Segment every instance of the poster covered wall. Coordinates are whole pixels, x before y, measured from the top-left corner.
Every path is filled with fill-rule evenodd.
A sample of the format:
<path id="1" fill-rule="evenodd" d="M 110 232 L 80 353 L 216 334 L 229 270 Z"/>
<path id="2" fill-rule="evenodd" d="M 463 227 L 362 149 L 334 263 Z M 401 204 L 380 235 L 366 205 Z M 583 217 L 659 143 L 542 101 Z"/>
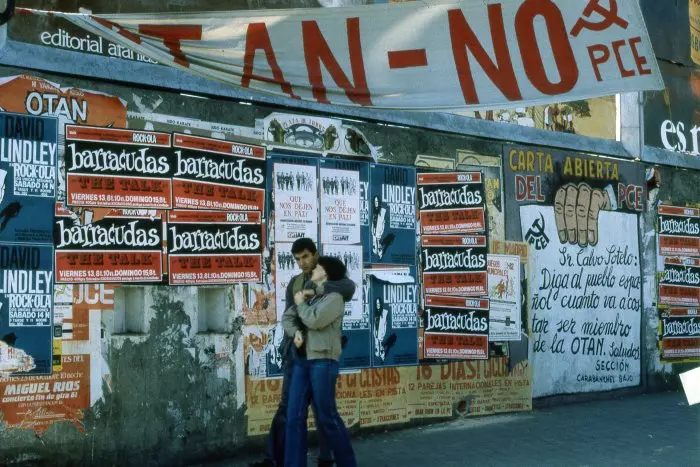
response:
<path id="1" fill-rule="evenodd" d="M 508 237 L 516 240 L 523 239 L 530 244 L 531 264 L 528 280 L 528 327 L 531 333 L 529 354 L 534 373 L 533 397 L 557 394 L 599 391 L 638 385 L 640 381 L 641 276 L 638 234 L 638 212 L 643 211 L 645 199 L 644 171 L 640 164 L 534 147 L 506 147 L 504 156 L 506 165 L 506 198 L 516 201 L 507 205 L 509 218 L 519 221 L 508 225 Z"/>

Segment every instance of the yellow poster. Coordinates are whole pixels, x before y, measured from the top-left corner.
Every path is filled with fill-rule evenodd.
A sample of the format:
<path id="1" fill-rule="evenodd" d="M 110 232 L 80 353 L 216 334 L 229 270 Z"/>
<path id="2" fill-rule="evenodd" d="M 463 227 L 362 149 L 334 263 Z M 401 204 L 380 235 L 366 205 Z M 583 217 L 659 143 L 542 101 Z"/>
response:
<path id="1" fill-rule="evenodd" d="M 406 389 L 402 369 L 396 368 L 363 369 L 359 375 L 360 419 L 360 426 L 365 427 L 408 422 Z"/>
<path id="2" fill-rule="evenodd" d="M 412 419 L 446 417 L 451 417 L 453 413 L 453 400 L 450 382 L 441 378 L 440 365 L 423 365 L 416 367 L 407 367 L 401 369 L 406 381 L 407 393 L 407 405 L 408 417 Z"/>

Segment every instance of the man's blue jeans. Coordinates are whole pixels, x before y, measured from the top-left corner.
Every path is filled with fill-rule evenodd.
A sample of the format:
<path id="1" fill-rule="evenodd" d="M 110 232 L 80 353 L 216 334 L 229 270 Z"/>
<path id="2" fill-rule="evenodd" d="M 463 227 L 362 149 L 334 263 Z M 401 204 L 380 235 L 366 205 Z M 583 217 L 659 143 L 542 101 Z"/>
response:
<path id="1" fill-rule="evenodd" d="M 309 401 L 313 404 L 317 425 L 317 429 L 326 439 L 331 448 L 338 467 L 357 467 L 355 457 L 345 425 L 337 410 L 336 403 L 336 382 L 339 371 L 339 365 L 337 361 L 329 359 L 315 360 L 308 360 L 304 358 L 295 359 L 288 405 L 285 454 L 285 467 L 305 467 L 307 463 L 307 421 Z"/>
<path id="2" fill-rule="evenodd" d="M 278 467 L 284 467 L 285 444 L 288 404 L 294 364 L 293 365 L 294 354 L 285 365 L 282 387 L 281 399 L 276 413 L 273 418 L 266 445 L 266 457 Z M 319 454 L 319 463 L 331 465 L 332 461 L 331 449 L 328 443 L 320 432 L 318 436 Z"/>

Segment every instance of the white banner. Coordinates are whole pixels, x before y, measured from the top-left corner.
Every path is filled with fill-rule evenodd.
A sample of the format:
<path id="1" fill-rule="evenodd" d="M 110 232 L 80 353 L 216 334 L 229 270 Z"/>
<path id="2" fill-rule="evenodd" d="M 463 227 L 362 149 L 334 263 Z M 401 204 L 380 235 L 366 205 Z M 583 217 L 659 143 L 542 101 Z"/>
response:
<path id="1" fill-rule="evenodd" d="M 533 366 L 533 397 L 572 393 L 602 391 L 639 385 L 641 366 L 640 354 L 641 302 L 641 280 L 637 218 L 634 214 L 600 211 L 598 244 L 583 247 L 561 243 L 555 220 L 554 207 L 533 205 L 520 207 L 521 228 L 524 236 L 535 222 L 542 226 L 545 238 L 550 239 L 543 248 L 530 250 L 532 257 L 528 285 L 530 344 L 530 361 Z"/>
<path id="2" fill-rule="evenodd" d="M 397 109 L 433 109 L 510 108 L 583 99 L 623 92 L 663 89 L 663 83 L 637 0 L 509 0 L 505 1 L 453 0 L 334 8 L 187 13 L 93 15 L 83 14 L 51 13 L 155 61 L 237 86 L 288 97 L 327 103 Z M 50 14 L 46 12 L 18 8 L 19 13 Z"/>

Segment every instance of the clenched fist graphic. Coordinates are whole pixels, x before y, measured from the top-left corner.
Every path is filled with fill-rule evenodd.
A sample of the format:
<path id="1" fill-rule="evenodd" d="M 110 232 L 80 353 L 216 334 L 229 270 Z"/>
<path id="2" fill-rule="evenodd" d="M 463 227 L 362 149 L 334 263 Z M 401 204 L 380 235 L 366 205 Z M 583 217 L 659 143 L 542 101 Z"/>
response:
<path id="1" fill-rule="evenodd" d="M 559 188 L 555 195 L 554 206 L 556 226 L 561 244 L 577 244 L 582 247 L 589 245 L 594 246 L 598 244 L 598 222 L 600 210 L 611 210 L 610 198 L 605 190 L 592 188 L 585 183 L 574 184 L 570 183 Z"/>

